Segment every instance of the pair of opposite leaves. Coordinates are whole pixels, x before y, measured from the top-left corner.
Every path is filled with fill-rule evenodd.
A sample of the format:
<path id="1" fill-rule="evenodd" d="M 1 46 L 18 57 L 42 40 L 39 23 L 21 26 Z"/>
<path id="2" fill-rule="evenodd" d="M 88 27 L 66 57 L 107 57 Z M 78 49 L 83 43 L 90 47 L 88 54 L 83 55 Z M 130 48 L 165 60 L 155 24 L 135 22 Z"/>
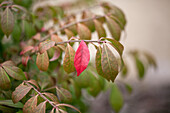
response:
<path id="1" fill-rule="evenodd" d="M 67 45 L 66 52 L 63 63 L 64 70 L 68 73 L 74 72 L 75 68 L 77 72 L 77 76 L 78 76 L 87 68 L 90 58 L 90 53 L 88 48 L 85 42 L 82 40 L 76 52 L 74 50 L 68 43 Z"/>

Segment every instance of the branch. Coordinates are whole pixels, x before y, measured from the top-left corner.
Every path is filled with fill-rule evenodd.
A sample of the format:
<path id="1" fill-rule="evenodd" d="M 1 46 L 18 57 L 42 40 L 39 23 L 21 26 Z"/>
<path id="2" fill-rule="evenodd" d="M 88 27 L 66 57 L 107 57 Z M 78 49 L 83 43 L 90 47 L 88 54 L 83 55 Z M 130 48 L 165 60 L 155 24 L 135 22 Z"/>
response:
<path id="1" fill-rule="evenodd" d="M 26 81 L 23 82 L 25 83 L 29 86 L 32 86 L 33 89 L 46 101 L 53 106 L 53 108 L 59 109 L 58 108 L 57 106 L 53 104 L 53 102 L 48 99 L 40 92 L 34 87 L 29 83 Z"/>
<path id="2" fill-rule="evenodd" d="M 58 32 L 59 31 L 63 30 L 69 27 L 79 23 L 85 22 L 90 20 L 97 19 L 104 17 L 108 15 L 109 15 L 111 14 L 106 14 L 102 16 L 97 16 L 90 18 L 83 19 L 79 21 L 68 24 L 58 29 L 50 34 L 47 35 L 40 40 L 40 42 L 41 42 L 47 39 L 52 35 Z"/>
<path id="3" fill-rule="evenodd" d="M 58 45 L 66 43 L 77 42 L 81 42 L 82 40 L 67 40 L 69 41 L 65 41 L 56 43 L 56 45 Z M 83 40 L 85 42 L 90 42 L 101 43 L 105 43 L 105 41 L 97 40 Z"/>

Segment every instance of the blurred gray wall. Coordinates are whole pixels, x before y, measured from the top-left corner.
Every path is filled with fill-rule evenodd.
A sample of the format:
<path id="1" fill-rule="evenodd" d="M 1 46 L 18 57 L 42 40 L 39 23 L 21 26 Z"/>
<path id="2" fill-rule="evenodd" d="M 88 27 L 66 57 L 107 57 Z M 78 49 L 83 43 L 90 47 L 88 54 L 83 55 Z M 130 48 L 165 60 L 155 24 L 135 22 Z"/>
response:
<path id="1" fill-rule="evenodd" d="M 158 69 L 159 70 L 155 71 L 152 69 L 148 70 L 148 72 L 145 79 L 145 82 L 154 83 L 163 82 L 167 81 L 168 83 L 170 80 L 170 0 L 106 0 L 104 1 L 109 1 L 118 6 L 125 12 L 127 19 L 128 22 L 126 27 L 127 37 L 122 41 L 125 45 L 125 49 L 127 50 L 132 49 L 136 49 L 145 50 L 149 52 L 154 55 L 157 61 L 158 65 Z"/>

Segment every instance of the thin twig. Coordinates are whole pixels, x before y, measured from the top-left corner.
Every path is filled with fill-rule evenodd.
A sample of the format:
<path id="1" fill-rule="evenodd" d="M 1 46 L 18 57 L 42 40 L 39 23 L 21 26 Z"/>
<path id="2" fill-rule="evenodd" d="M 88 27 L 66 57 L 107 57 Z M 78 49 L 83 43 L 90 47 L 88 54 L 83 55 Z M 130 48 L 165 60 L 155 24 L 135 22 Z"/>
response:
<path id="1" fill-rule="evenodd" d="M 55 108 L 58 109 L 58 107 L 57 106 L 53 104 L 53 102 L 48 99 L 40 92 L 34 87 L 26 81 L 23 82 L 30 86 L 32 86 L 32 87 L 41 97 Z"/>
<path id="2" fill-rule="evenodd" d="M 83 19 L 79 21 L 68 24 L 64 26 L 49 34 L 42 38 L 41 38 L 40 42 L 41 42 L 47 39 L 52 35 L 58 32 L 59 31 L 63 30 L 69 27 L 79 23 L 85 22 L 90 20 L 97 19 L 104 17 L 108 15 L 109 15 L 111 14 L 106 14 L 102 16 L 97 16 L 90 18 Z"/>
<path id="3" fill-rule="evenodd" d="M 81 42 L 82 40 L 69 40 L 67 41 L 59 42 L 54 45 L 60 45 L 66 43 L 77 42 Z M 97 40 L 83 40 L 85 42 L 90 42 L 101 43 L 105 43 L 105 41 Z"/>

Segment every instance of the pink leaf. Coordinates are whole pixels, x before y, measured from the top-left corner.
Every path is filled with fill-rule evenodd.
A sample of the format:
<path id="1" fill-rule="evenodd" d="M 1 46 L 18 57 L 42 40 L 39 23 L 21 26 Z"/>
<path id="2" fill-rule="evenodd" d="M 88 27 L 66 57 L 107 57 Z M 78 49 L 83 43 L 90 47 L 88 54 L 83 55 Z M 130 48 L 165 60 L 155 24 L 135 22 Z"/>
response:
<path id="1" fill-rule="evenodd" d="M 90 58 L 90 55 L 89 50 L 85 42 L 82 40 L 76 52 L 74 60 L 74 65 L 76 69 L 77 73 L 77 77 L 78 76 L 87 68 Z"/>
<path id="2" fill-rule="evenodd" d="M 58 59 L 59 58 L 61 53 L 60 49 L 56 46 L 55 49 L 56 49 L 53 56 L 50 60 L 50 61 L 54 61 Z"/>
<path id="3" fill-rule="evenodd" d="M 28 56 L 22 56 L 22 64 L 25 66 L 27 66 L 28 60 L 31 58 Z"/>
<path id="4" fill-rule="evenodd" d="M 29 51 L 30 51 L 35 48 L 32 46 L 28 46 L 24 47 L 24 48 L 20 53 L 20 55 L 22 55 Z"/>

